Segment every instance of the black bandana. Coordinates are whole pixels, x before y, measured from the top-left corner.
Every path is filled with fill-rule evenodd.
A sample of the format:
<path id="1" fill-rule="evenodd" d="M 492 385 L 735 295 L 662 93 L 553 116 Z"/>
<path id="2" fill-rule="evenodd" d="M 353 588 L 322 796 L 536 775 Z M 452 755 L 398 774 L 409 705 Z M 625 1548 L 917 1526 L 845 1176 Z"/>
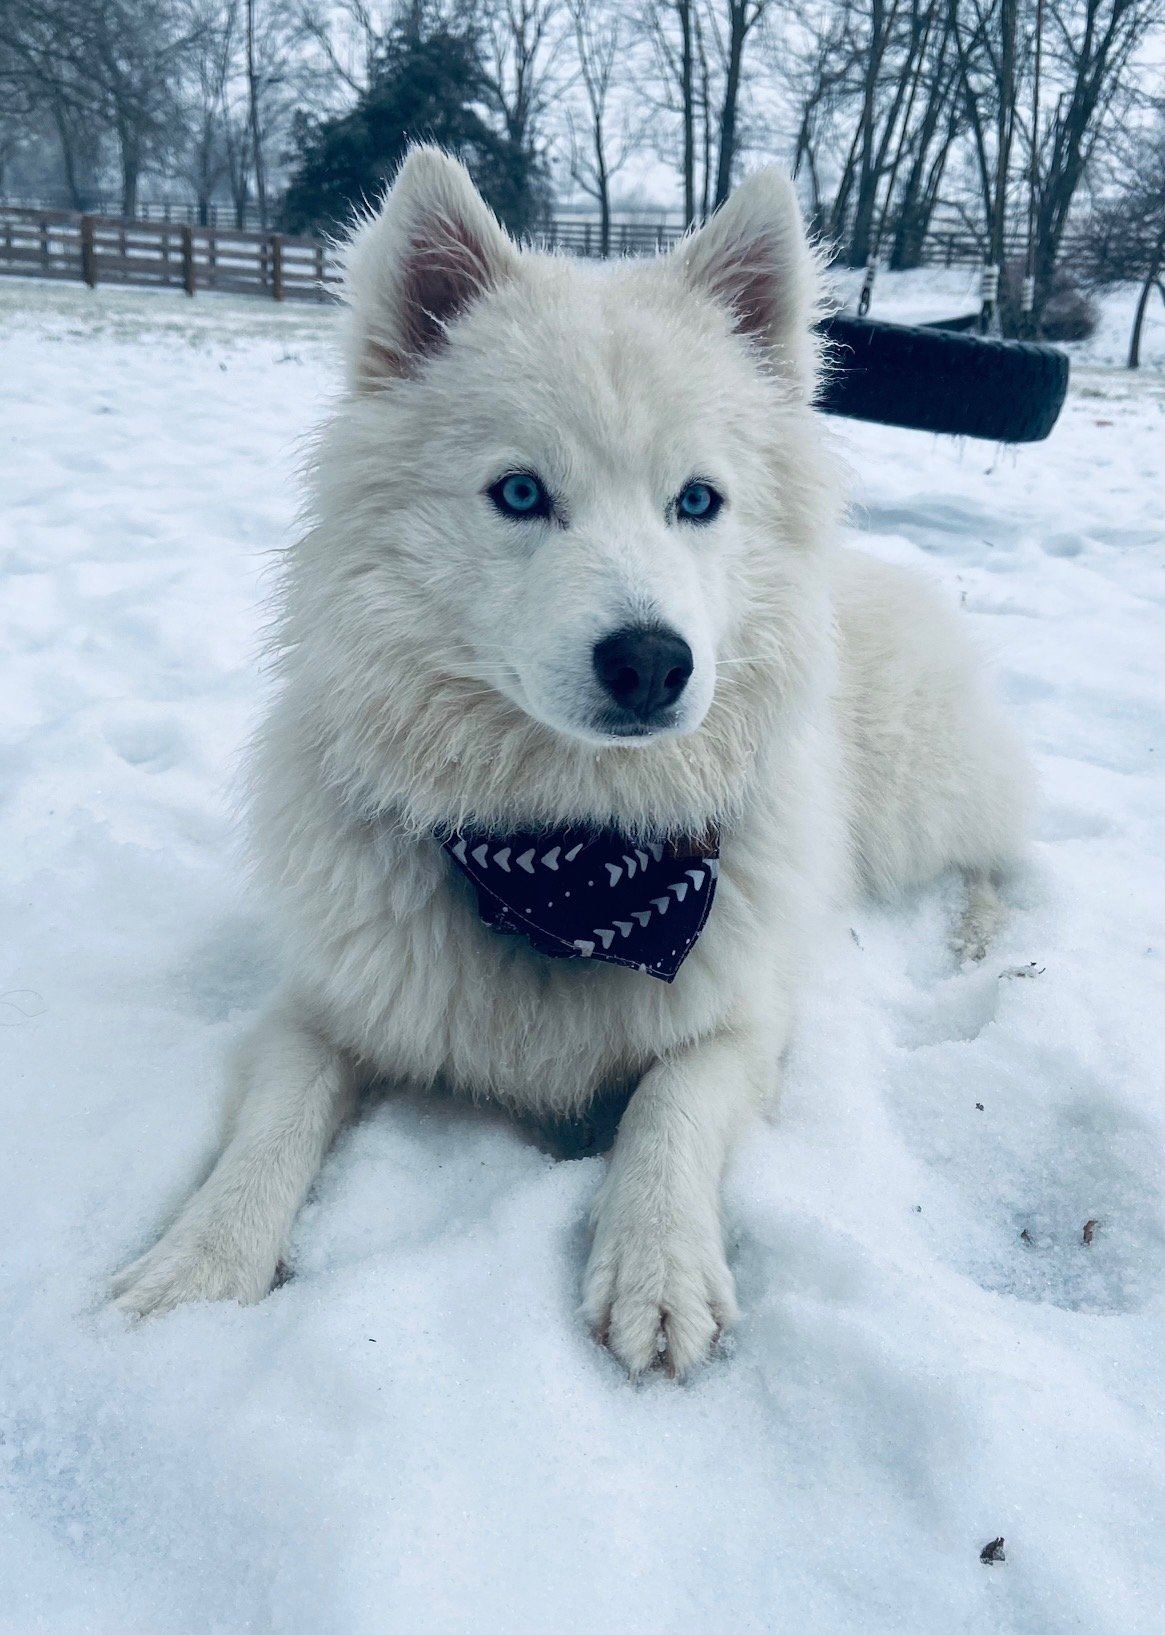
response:
<path id="1" fill-rule="evenodd" d="M 712 904 L 718 872 L 719 832 L 712 826 L 700 840 L 641 841 L 611 828 L 597 831 L 580 828 L 499 835 L 461 830 L 442 842 L 443 848 L 475 886 L 482 921 L 499 932 L 526 936 L 536 950 L 550 957 L 599 960 L 623 965 L 671 982 L 702 930 Z"/>

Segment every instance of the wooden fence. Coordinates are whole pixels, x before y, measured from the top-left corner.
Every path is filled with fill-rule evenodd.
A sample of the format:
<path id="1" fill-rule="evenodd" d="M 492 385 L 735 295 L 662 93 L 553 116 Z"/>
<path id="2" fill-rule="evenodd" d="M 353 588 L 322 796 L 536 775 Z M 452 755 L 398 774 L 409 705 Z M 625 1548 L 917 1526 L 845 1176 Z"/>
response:
<path id="1" fill-rule="evenodd" d="M 232 228 L 0 205 L 0 273 L 112 283 L 182 287 L 190 296 L 203 289 L 262 295 L 276 299 L 330 300 L 341 276 L 335 256 L 322 241 L 273 232 L 243 231 Z M 584 257 L 599 256 L 601 245 L 598 223 L 578 219 L 550 219 L 534 237 L 538 246 Z M 611 225 L 609 253 L 616 257 L 663 252 L 682 236 L 678 226 L 617 222 Z M 936 231 L 926 243 L 924 261 L 932 265 L 982 265 L 983 247 L 970 231 Z M 1066 234 L 1060 257 L 1069 265 L 1082 253 L 1083 239 Z M 1019 237 L 1008 243 L 1008 255 L 1022 255 L 1023 244 Z"/>
<path id="2" fill-rule="evenodd" d="M 272 232 L 255 232 L 185 223 L 0 205 L 0 271 L 42 277 L 81 279 L 91 285 L 111 282 L 182 287 L 191 295 L 201 288 L 267 295 L 279 300 L 290 298 L 327 299 L 340 275 L 334 257 L 321 241 Z M 661 252 L 682 236 L 678 227 L 619 222 L 611 227 L 608 250 L 613 257 Z M 549 221 L 535 239 L 540 247 L 585 257 L 599 256 L 602 237 L 597 223 L 569 220 Z"/>
<path id="3" fill-rule="evenodd" d="M 83 281 L 91 287 L 106 283 L 182 288 L 192 297 L 199 289 L 261 295 L 281 301 L 285 299 L 327 300 L 340 275 L 325 245 L 317 240 L 278 234 L 13 207 L 0 207 L 0 273 Z"/>

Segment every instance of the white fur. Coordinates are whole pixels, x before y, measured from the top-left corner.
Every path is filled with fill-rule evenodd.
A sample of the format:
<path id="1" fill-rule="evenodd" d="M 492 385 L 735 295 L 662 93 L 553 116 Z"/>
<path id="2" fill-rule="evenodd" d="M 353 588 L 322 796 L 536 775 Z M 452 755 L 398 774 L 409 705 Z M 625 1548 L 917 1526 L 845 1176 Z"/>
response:
<path id="1" fill-rule="evenodd" d="M 650 1366 L 662 1346 L 674 1372 L 692 1367 L 736 1310 L 720 1227 L 719 1182 L 737 1130 L 773 1086 L 817 920 L 856 876 L 883 892 L 958 865 L 977 882 L 967 950 L 980 952 L 993 878 L 1017 845 L 1022 777 L 1015 745 L 980 681 L 957 619 L 924 583 L 834 546 L 839 485 L 812 399 L 815 270 L 788 182 L 769 171 L 750 178 L 709 226 L 664 261 L 599 269 L 517 251 L 486 211 L 460 166 L 432 150 L 414 152 L 379 214 L 360 227 L 349 258 L 348 391 L 317 452 L 313 526 L 289 555 L 280 639 L 284 687 L 254 753 L 252 826 L 257 873 L 284 938 L 287 987 L 245 1052 L 241 1104 L 217 1167 L 158 1245 L 117 1280 L 120 1305 L 139 1314 L 207 1296 L 254 1300 L 268 1288 L 292 1218 L 358 1085 L 375 1077 L 495 1099 L 514 1108 L 566 1116 L 607 1090 L 635 1086 L 596 1206 L 583 1312 L 633 1373 Z M 468 820 L 505 827 L 589 819 L 682 834 L 722 824 L 722 869 L 714 912 L 673 986 L 616 966 L 551 961 L 480 924 L 470 890 L 440 852 L 432 830 Z M 605 632 L 640 618 L 669 623 L 689 640 L 696 666 L 676 722 L 646 742 L 614 742 L 595 726 L 591 647 Z M 562 503 L 562 522 L 516 524 L 498 515 L 483 492 L 501 472 L 536 469 Z M 714 482 L 728 501 L 706 529 L 677 523 L 670 503 L 693 475 Z"/>

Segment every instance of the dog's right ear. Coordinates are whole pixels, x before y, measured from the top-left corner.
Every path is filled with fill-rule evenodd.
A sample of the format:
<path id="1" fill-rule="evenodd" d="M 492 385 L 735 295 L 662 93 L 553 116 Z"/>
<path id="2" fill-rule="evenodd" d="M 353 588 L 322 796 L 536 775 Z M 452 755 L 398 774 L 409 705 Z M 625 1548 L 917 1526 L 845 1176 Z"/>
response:
<path id="1" fill-rule="evenodd" d="M 766 167 L 743 181 L 710 221 L 678 246 L 674 254 L 687 285 L 710 296 L 727 310 L 735 331 L 758 347 L 778 375 L 784 377 L 807 402 L 812 393 L 817 359 L 812 327 L 818 295 L 819 273 L 817 257 L 808 242 L 792 181 L 775 167 Z"/>
<path id="2" fill-rule="evenodd" d="M 435 147 L 423 146 L 411 150 L 377 213 L 360 224 L 345 255 L 345 298 L 349 307 L 349 381 L 356 390 L 373 390 L 392 379 L 411 375 L 444 344 L 447 328 L 482 295 L 515 275 L 520 254 L 482 199 L 464 166 Z"/>

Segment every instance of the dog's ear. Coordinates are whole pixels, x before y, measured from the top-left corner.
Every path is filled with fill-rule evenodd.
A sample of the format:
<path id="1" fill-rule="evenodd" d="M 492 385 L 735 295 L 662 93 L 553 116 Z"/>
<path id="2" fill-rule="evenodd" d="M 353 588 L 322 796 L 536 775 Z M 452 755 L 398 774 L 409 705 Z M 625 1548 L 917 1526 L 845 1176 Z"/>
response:
<path id="1" fill-rule="evenodd" d="M 812 334 L 819 289 L 818 259 L 808 242 L 792 182 L 782 171 L 770 166 L 745 179 L 714 217 L 675 251 L 688 286 L 706 292 L 728 309 L 737 332 L 755 341 L 765 352 L 776 369 L 807 399 L 814 384 L 817 356 Z"/>
<path id="2" fill-rule="evenodd" d="M 480 296 L 515 275 L 520 254 L 479 195 L 464 166 L 433 146 L 420 146 L 409 152 L 379 210 L 360 225 L 347 249 L 345 260 L 345 297 L 349 307 L 349 373 L 356 390 L 370 390 L 392 378 L 409 375 L 444 344 L 447 327 Z"/>

